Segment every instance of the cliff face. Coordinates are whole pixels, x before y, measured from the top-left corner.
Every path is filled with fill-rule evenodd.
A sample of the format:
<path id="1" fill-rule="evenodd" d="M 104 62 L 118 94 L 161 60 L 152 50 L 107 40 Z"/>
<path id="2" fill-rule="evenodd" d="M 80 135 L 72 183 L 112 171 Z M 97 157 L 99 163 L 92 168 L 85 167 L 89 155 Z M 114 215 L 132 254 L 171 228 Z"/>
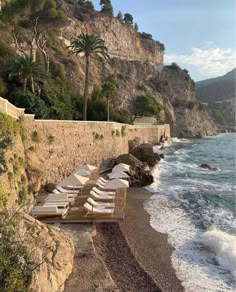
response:
<path id="1" fill-rule="evenodd" d="M 30 260 L 38 267 L 34 269 L 30 278 L 30 289 L 34 292 L 46 292 L 50 291 L 54 292 L 63 291 L 63 285 L 72 270 L 74 253 L 74 248 L 71 239 L 53 227 L 50 227 L 40 222 L 26 213 L 31 209 L 33 198 L 32 191 L 38 191 L 41 185 L 41 162 L 36 154 L 32 155 L 32 151 L 25 147 L 26 139 L 24 128 L 21 123 L 8 116 L 6 116 L 0 113 L 0 156 L 1 160 L 0 167 L 0 215 L 1 225 L 6 215 L 7 222 L 10 222 L 14 216 L 18 218 L 12 227 L 12 232 L 17 229 L 15 240 L 21 244 L 20 248 L 26 247 Z M 2 246 L 0 246 L 0 252 L 2 252 Z M 18 253 L 15 256 L 17 262 Z M 8 248 L 7 244 L 4 248 Z"/>
<path id="2" fill-rule="evenodd" d="M 69 44 L 70 40 L 75 37 L 79 35 L 83 32 L 92 33 L 99 33 L 105 41 L 109 51 L 110 57 L 117 57 L 121 59 L 130 60 L 137 60 L 143 62 L 148 62 L 153 65 L 158 64 L 163 64 L 163 53 L 159 45 L 153 40 L 149 38 L 141 37 L 139 33 L 135 31 L 133 27 L 129 25 L 121 23 L 118 19 L 100 15 L 97 15 L 94 19 L 82 22 L 76 19 L 72 20 L 70 24 L 62 30 L 62 37 L 65 43 Z"/>
<path id="3" fill-rule="evenodd" d="M 109 50 L 109 53 L 112 58 L 112 65 L 102 64 L 93 59 L 91 74 L 91 92 L 95 85 L 99 85 L 103 79 L 110 75 L 115 79 L 118 86 L 118 93 L 117 102 L 121 108 L 130 110 L 132 102 L 136 96 L 144 94 L 148 92 L 155 96 L 158 101 L 163 104 L 164 112 L 164 121 L 170 123 L 173 136 L 186 137 L 192 137 L 210 135 L 216 134 L 216 130 L 207 113 L 201 106 L 196 98 L 194 83 L 187 72 L 181 69 L 177 66 L 167 66 L 163 68 L 163 54 L 158 43 L 150 39 L 143 39 L 131 26 L 123 24 L 117 19 L 98 15 L 95 19 L 81 22 L 74 18 L 70 25 L 63 29 L 61 39 L 64 44 L 69 45 L 71 39 L 85 31 L 91 33 L 100 32 Z M 70 67 L 65 66 L 67 72 L 79 87 L 83 89 L 84 67 L 84 60 L 83 55 L 73 59 L 76 64 L 76 71 L 72 72 Z M 78 75 L 83 77 L 78 81 Z"/>
<path id="4" fill-rule="evenodd" d="M 183 137 L 200 137 L 205 136 L 212 135 L 216 134 L 216 129 L 213 123 L 210 119 L 206 111 L 199 102 L 196 97 L 195 86 L 194 81 L 190 77 L 187 71 L 181 69 L 175 65 L 170 66 L 165 66 L 161 74 L 160 81 L 157 85 L 157 87 L 161 94 L 163 101 L 167 118 L 171 125 L 171 130 L 172 136 Z"/>

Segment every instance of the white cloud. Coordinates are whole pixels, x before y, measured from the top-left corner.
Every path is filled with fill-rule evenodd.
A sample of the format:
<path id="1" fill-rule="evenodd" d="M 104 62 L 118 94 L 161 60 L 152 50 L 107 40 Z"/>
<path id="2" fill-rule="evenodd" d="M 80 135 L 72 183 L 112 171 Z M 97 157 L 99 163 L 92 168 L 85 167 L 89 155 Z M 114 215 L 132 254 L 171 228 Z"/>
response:
<path id="1" fill-rule="evenodd" d="M 236 67 L 236 52 L 234 49 L 230 48 L 224 50 L 219 48 L 213 47 L 215 48 L 209 48 L 205 49 L 199 48 L 193 48 L 192 53 L 188 55 L 183 55 L 171 54 L 165 56 L 165 62 L 167 63 L 176 62 L 177 64 L 190 65 L 196 67 L 199 76 L 201 76 L 204 78 L 208 78 L 223 75 L 229 71 Z"/>

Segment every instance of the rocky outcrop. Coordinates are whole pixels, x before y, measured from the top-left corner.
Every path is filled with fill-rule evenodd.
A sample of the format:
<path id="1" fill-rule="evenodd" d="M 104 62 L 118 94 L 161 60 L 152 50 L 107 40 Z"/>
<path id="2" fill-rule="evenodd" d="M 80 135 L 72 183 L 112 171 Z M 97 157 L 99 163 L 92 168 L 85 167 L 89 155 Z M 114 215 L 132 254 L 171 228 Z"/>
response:
<path id="1" fill-rule="evenodd" d="M 212 166 L 208 164 L 201 164 L 199 167 L 214 171 L 219 171 L 220 169 L 214 166 Z"/>
<path id="2" fill-rule="evenodd" d="M 71 239 L 52 226 L 46 225 L 33 218 L 29 215 L 25 214 L 24 219 L 21 223 L 20 231 L 23 239 L 25 237 L 32 239 L 27 242 L 27 247 L 30 252 L 33 259 L 38 266 L 33 272 L 30 287 L 33 292 L 54 292 L 63 291 L 63 286 L 65 281 L 68 277 L 72 270 L 74 253 L 74 247 Z M 30 236 L 26 233 L 30 232 Z"/>
<path id="3" fill-rule="evenodd" d="M 188 74 L 187 70 L 183 70 L 178 66 L 174 64 L 170 66 L 165 66 L 161 75 L 160 81 L 157 81 L 156 86 L 161 95 L 166 115 L 166 119 L 171 125 L 171 133 L 172 137 L 201 137 L 216 134 L 216 129 L 212 121 L 209 117 L 206 111 L 199 102 L 196 97 L 195 86 L 194 82 Z"/>
<path id="4" fill-rule="evenodd" d="M 43 160 L 38 157 L 36 153 L 29 151 L 26 153 L 27 165 L 26 170 L 29 182 L 29 184 L 31 187 L 33 192 L 36 193 L 40 190 L 41 186 L 41 182 L 42 174 L 43 174 L 41 169 L 42 169 Z"/>
<path id="5" fill-rule="evenodd" d="M 157 164 L 160 160 L 161 159 L 159 154 L 153 152 L 153 145 L 148 143 L 144 144 L 139 144 L 135 141 L 130 141 L 129 146 L 129 153 L 133 154 L 133 155 L 141 161 L 147 164 L 148 166 L 153 167 Z"/>
<path id="6" fill-rule="evenodd" d="M 135 187 L 141 187 L 149 185 L 153 182 L 153 177 L 150 172 L 150 170 L 146 163 L 144 163 L 139 160 L 131 154 L 124 154 L 119 156 L 116 160 L 117 163 L 124 163 L 130 165 L 130 186 Z"/>
<path id="7" fill-rule="evenodd" d="M 142 35 L 135 31 L 132 25 L 128 25 L 123 23 L 116 18 L 113 18 L 99 13 L 94 15 L 93 19 L 88 19 L 85 21 L 79 21 L 75 8 L 73 12 L 74 22 L 71 22 L 71 24 L 63 29 L 62 34 L 62 40 L 67 44 L 69 44 L 71 39 L 85 31 L 89 33 L 99 32 L 104 40 L 106 41 L 106 46 L 108 47 L 109 53 L 112 57 L 133 61 L 149 62 L 154 65 L 155 64 L 163 64 L 163 52 L 160 45 L 155 41 L 151 38 L 144 34 Z"/>

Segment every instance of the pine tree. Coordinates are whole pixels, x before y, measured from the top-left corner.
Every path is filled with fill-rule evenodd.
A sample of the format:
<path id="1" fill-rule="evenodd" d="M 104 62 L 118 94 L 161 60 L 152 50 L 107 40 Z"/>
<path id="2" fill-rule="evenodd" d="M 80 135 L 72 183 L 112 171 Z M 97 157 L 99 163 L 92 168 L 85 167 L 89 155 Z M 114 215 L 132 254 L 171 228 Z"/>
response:
<path id="1" fill-rule="evenodd" d="M 113 8 L 110 0 L 100 0 L 101 10 L 101 12 L 110 16 L 113 16 Z"/>
<path id="2" fill-rule="evenodd" d="M 123 15 L 121 11 L 119 11 L 117 15 L 117 19 L 122 22 L 123 22 Z"/>

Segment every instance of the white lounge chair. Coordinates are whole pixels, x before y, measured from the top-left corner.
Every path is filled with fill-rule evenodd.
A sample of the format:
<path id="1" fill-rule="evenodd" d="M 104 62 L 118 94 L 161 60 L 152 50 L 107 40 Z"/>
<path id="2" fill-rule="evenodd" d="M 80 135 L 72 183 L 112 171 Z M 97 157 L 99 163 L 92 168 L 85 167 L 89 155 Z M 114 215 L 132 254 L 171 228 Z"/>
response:
<path id="1" fill-rule="evenodd" d="M 121 179 L 128 179 L 130 177 L 126 172 L 122 171 L 116 171 L 118 172 L 113 172 L 108 174 L 109 179 L 118 179 L 116 178 Z"/>
<path id="2" fill-rule="evenodd" d="M 54 194 L 49 194 L 47 198 L 46 197 L 45 202 L 69 202 L 71 206 L 72 205 L 73 205 L 75 201 L 75 197 L 74 194 L 61 193 L 57 194 L 53 193 Z"/>
<path id="3" fill-rule="evenodd" d="M 99 188 L 93 187 L 92 190 L 98 194 L 103 195 L 115 195 L 115 192 L 111 191 L 104 191 L 97 189 Z"/>
<path id="4" fill-rule="evenodd" d="M 67 189 L 64 188 L 60 186 L 57 186 L 56 189 L 53 190 L 53 193 L 57 194 L 59 193 L 63 193 L 78 194 L 79 192 L 79 190 Z"/>
<path id="5" fill-rule="evenodd" d="M 103 184 L 98 181 L 96 183 L 97 186 L 104 190 L 105 189 L 104 184 Z"/>
<path id="6" fill-rule="evenodd" d="M 100 177 L 97 179 L 105 183 L 109 181 L 103 178 L 104 177 Z"/>
<path id="7" fill-rule="evenodd" d="M 32 210 L 31 212 L 33 216 L 37 217 L 42 216 L 46 217 L 47 216 L 57 216 L 61 215 L 63 219 L 64 218 L 65 218 L 67 214 L 69 209 L 58 209 L 58 207 L 54 205 L 48 205 L 46 206 L 35 206 Z"/>
<path id="8" fill-rule="evenodd" d="M 99 178 L 97 181 L 98 182 L 102 185 L 106 184 L 107 182 L 108 181 L 104 181 Z"/>
<path id="9" fill-rule="evenodd" d="M 104 195 L 98 194 L 91 190 L 90 193 L 95 199 L 100 200 L 113 200 L 115 199 L 115 195 Z"/>
<path id="10" fill-rule="evenodd" d="M 87 200 L 87 202 L 91 204 L 93 207 L 106 208 L 113 208 L 115 207 L 115 203 L 103 202 L 99 202 L 95 201 L 91 198 L 89 197 Z"/>
<path id="11" fill-rule="evenodd" d="M 93 215 L 94 214 L 98 215 L 99 214 L 103 215 L 104 214 L 112 214 L 114 213 L 114 209 L 112 208 L 108 209 L 96 207 L 94 207 L 87 202 L 84 204 L 84 208 L 88 211 L 87 212 L 85 216 L 87 216 L 89 214 Z"/>

